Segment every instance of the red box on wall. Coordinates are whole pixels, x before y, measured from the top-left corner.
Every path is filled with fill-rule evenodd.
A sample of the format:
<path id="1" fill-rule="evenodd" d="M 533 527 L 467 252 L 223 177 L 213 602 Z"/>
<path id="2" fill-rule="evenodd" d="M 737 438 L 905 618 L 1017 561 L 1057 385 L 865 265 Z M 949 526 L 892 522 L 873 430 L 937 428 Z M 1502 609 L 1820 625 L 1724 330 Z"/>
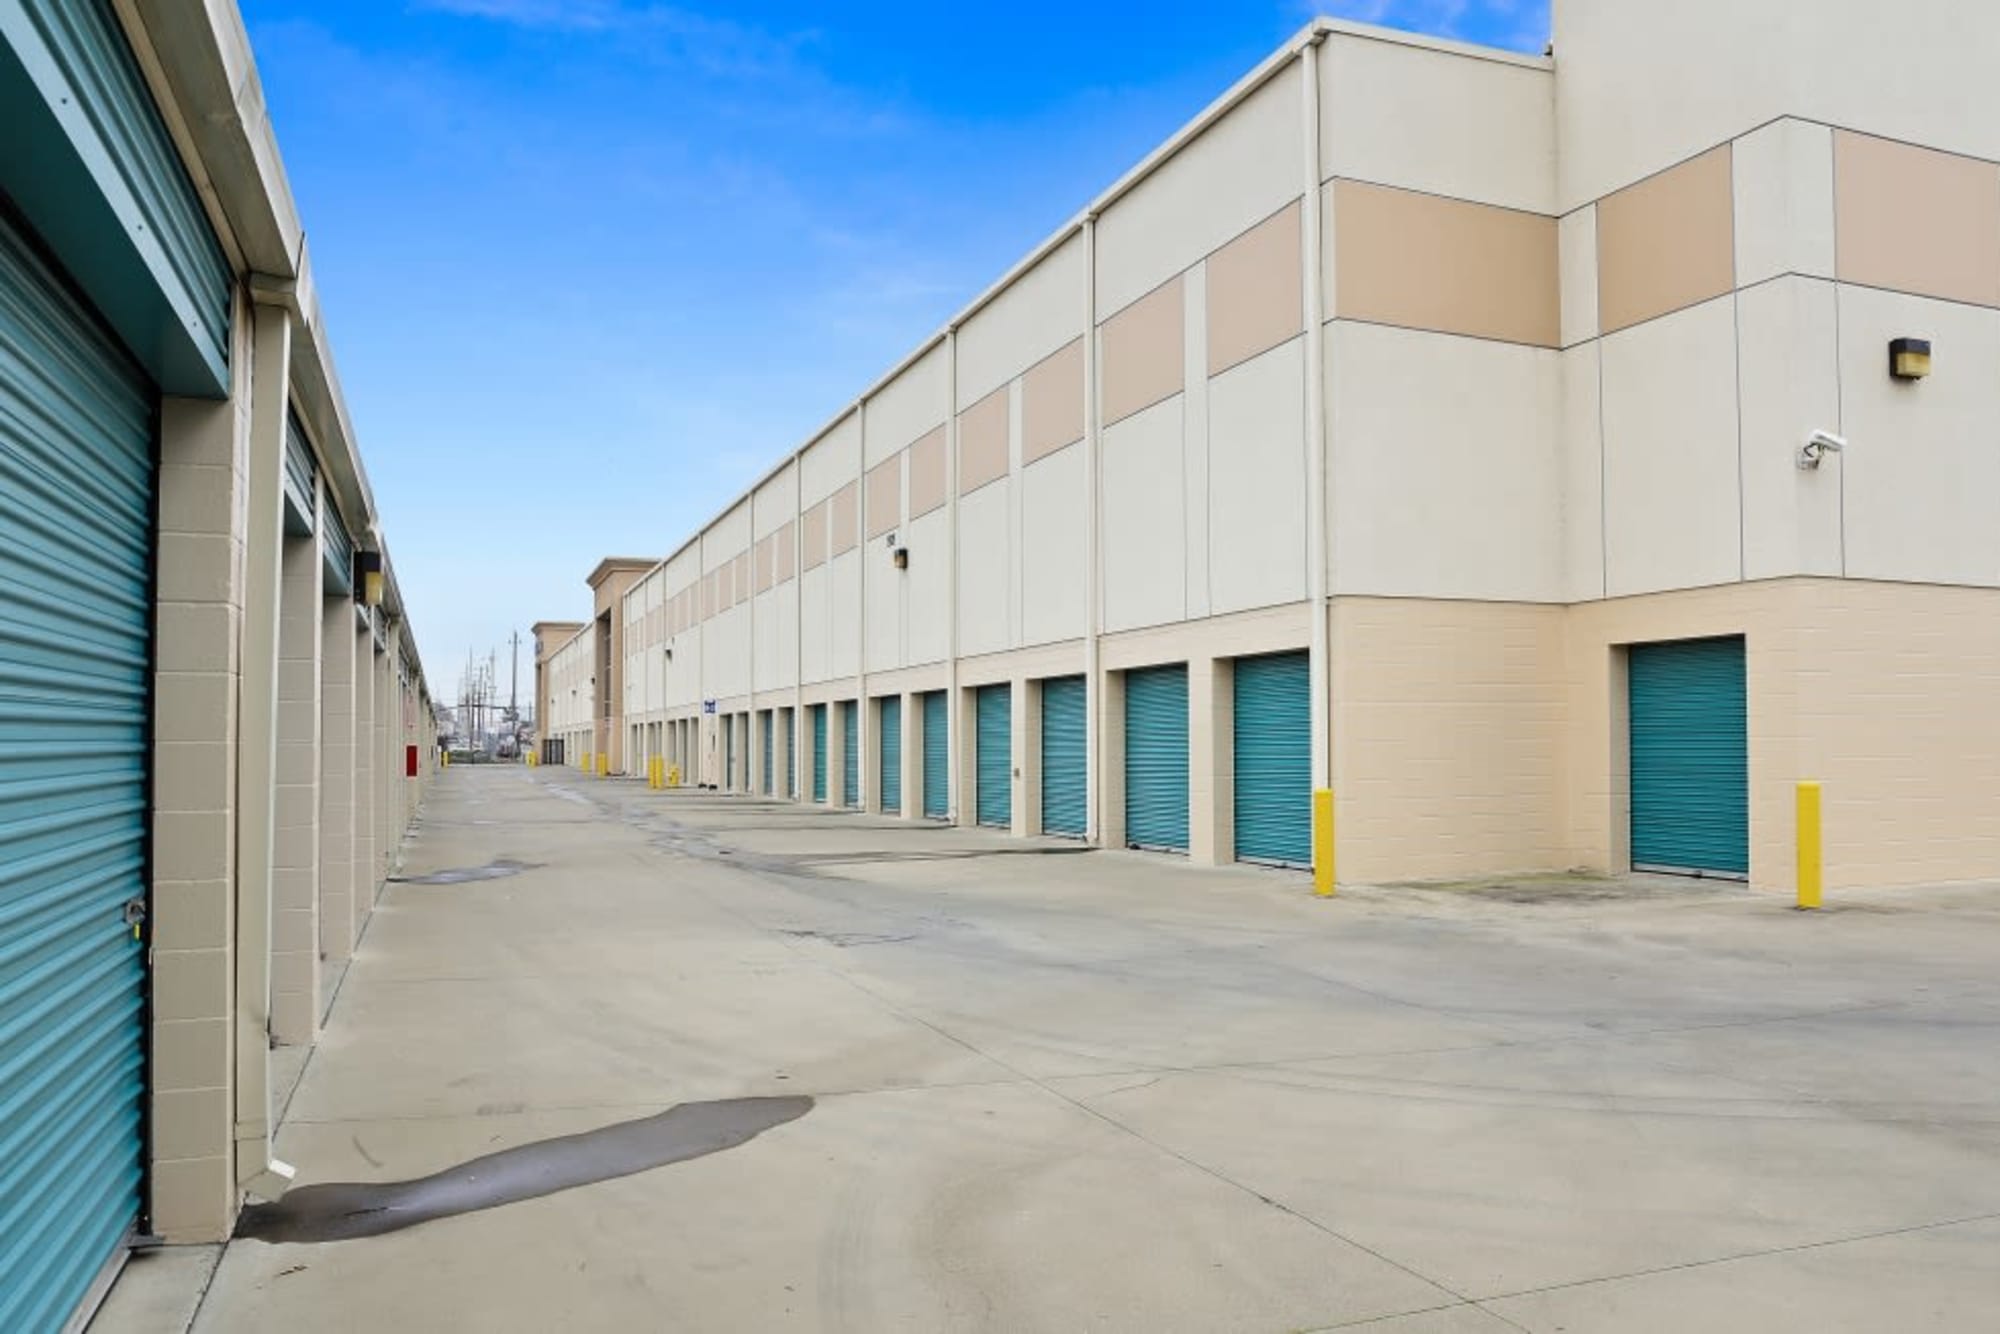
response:
<path id="1" fill-rule="evenodd" d="M 418 747 L 414 744 L 408 744 L 406 748 L 406 777 L 413 778 L 417 777 L 419 770 Z"/>

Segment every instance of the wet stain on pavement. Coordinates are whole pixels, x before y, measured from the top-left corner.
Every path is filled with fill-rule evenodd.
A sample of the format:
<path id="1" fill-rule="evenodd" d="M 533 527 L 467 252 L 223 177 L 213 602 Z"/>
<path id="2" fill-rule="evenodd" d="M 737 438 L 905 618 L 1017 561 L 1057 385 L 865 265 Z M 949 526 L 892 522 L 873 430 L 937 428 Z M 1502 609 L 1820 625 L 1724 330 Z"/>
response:
<path id="1" fill-rule="evenodd" d="M 340 1241 L 383 1235 L 436 1219 L 488 1209 L 641 1172 L 737 1147 L 770 1129 L 800 1118 L 815 1105 L 809 1095 L 747 1098 L 682 1104 L 656 1115 L 524 1145 L 483 1156 L 424 1178 L 388 1183 L 324 1183 L 292 1189 L 277 1203 L 253 1205 L 243 1211 L 235 1235 L 273 1243 L 310 1243 Z"/>
<path id="2" fill-rule="evenodd" d="M 508 858 L 499 858 L 484 866 L 465 868 L 450 868 L 422 875 L 388 876 L 389 883 L 419 885 L 453 885 L 511 877 L 527 870 L 538 869 L 540 864 L 523 862 Z"/>

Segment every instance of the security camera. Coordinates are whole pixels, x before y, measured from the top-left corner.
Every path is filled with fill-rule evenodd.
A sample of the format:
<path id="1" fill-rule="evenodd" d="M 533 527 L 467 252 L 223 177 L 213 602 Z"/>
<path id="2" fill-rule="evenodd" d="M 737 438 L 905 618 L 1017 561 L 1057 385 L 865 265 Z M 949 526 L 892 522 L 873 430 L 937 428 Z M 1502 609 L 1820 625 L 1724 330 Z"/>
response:
<path id="1" fill-rule="evenodd" d="M 1798 453 L 1797 466 L 1803 470 L 1817 470 L 1826 454 L 1843 452 L 1848 442 L 1842 437 L 1823 430 L 1815 430 Z"/>

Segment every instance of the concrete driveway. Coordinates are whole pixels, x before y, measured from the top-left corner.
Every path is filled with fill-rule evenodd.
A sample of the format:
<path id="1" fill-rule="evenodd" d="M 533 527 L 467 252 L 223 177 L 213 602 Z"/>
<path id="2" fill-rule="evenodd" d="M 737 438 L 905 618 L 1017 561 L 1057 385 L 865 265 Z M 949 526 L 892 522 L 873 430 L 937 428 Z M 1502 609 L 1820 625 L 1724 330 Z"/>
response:
<path id="1" fill-rule="evenodd" d="M 565 770 L 457 769 L 440 783 L 409 856 L 408 875 L 499 868 L 389 888 L 288 1110 L 278 1147 L 307 1183 L 395 1181 L 699 1100 L 808 1093 L 812 1110 L 736 1148 L 366 1239 L 290 1245 L 240 1238 L 223 1255 L 193 1327 L 201 1332 L 379 1330 L 1313 1330 L 1357 1325 L 1395 1334 L 1501 1331 L 1989 1330 L 2000 1297 L 2000 889 L 1857 895 L 1814 917 L 1739 888 L 1662 880 L 1355 890 L 1323 903 L 1293 874 L 1199 871 L 1173 861 L 590 779 Z"/>

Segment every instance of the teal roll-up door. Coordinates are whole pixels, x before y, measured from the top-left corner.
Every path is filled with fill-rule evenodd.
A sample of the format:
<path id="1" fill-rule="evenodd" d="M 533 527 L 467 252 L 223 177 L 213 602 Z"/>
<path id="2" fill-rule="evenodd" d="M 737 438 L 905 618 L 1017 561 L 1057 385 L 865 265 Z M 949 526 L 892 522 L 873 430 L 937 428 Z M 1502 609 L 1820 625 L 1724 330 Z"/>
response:
<path id="1" fill-rule="evenodd" d="M 1189 842 L 1188 689 L 1185 664 L 1129 671 L 1126 675 L 1126 765 L 1125 780 L 1127 843 L 1132 847 L 1185 852 Z"/>
<path id="2" fill-rule="evenodd" d="M 976 728 L 975 745 L 976 795 L 975 811 L 977 823 L 984 826 L 1011 827 L 1011 686 L 1006 683 L 981 687 L 975 692 Z"/>
<path id="3" fill-rule="evenodd" d="M 1233 666 L 1233 751 L 1235 856 L 1240 860 L 1306 867 L 1311 865 L 1311 777 L 1309 656 L 1303 652 L 1238 659 Z"/>
<path id="4" fill-rule="evenodd" d="M 783 793 L 788 800 L 796 795 L 796 767 L 797 733 L 795 711 L 791 709 L 784 709 L 783 714 L 787 739 L 787 761 L 783 778 Z"/>
<path id="5" fill-rule="evenodd" d="M 1086 688 L 1082 675 L 1044 680 L 1041 690 L 1041 785 L 1042 833 L 1082 837 L 1087 830 L 1086 717 Z"/>
<path id="6" fill-rule="evenodd" d="M 767 710 L 761 714 L 760 720 L 762 729 L 761 762 L 762 766 L 761 791 L 764 796 L 772 796 L 774 780 L 772 771 L 773 767 L 775 721 L 775 711 Z"/>
<path id="7" fill-rule="evenodd" d="M 735 753 L 736 718 L 732 715 L 725 715 L 722 720 L 724 739 L 724 773 L 722 787 L 724 791 L 734 790 L 736 786 Z"/>
<path id="8" fill-rule="evenodd" d="M 902 801 L 901 748 L 902 744 L 900 696 L 886 696 L 880 700 L 879 747 L 879 762 L 881 807 L 885 813 L 900 814 Z"/>
<path id="9" fill-rule="evenodd" d="M 1631 852 L 1634 868 L 1740 877 L 1748 873 L 1747 718 L 1744 641 L 1740 637 L 1635 645 L 1628 652 L 1630 746 Z"/>
<path id="10" fill-rule="evenodd" d="M 860 807 L 858 719 L 859 701 L 846 704 L 842 709 L 843 773 L 842 805 L 851 808 Z"/>
<path id="11" fill-rule="evenodd" d="M 11 215 L 0 209 L 0 1331 L 52 1331 L 62 1327 L 139 1216 L 143 1167 L 145 949 L 125 919 L 127 905 L 144 905 L 155 490 L 155 389 L 90 311 L 46 265 Z"/>
<path id="12" fill-rule="evenodd" d="M 813 743 L 812 772 L 812 801 L 822 803 L 826 801 L 827 704 L 811 705 L 811 720 Z"/>
<path id="13" fill-rule="evenodd" d="M 949 816 L 949 738 L 946 691 L 932 691 L 922 695 L 923 813 L 926 818 L 943 819 Z"/>

